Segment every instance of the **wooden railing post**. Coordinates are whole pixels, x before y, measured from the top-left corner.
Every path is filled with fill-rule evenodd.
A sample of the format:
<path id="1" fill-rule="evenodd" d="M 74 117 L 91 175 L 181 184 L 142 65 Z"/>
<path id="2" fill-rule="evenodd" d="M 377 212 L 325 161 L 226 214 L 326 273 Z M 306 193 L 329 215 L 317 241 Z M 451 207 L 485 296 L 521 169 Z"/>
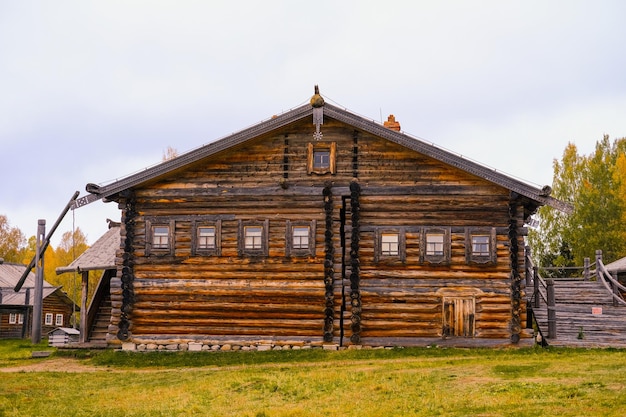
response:
<path id="1" fill-rule="evenodd" d="M 602 254 L 602 250 L 596 250 L 595 256 L 596 260 L 596 270 L 598 274 L 600 273 L 599 266 L 602 261 L 603 256 Z"/>
<path id="2" fill-rule="evenodd" d="M 533 299 L 534 303 L 533 307 L 537 309 L 540 308 L 540 298 L 539 285 L 540 285 L 538 273 L 538 267 L 534 266 L 533 267 Z"/>
<path id="3" fill-rule="evenodd" d="M 615 272 L 610 275 L 615 279 L 611 282 L 614 296 L 612 301 L 613 305 L 613 306 L 617 307 L 619 305 L 618 300 L 619 296 L 620 298 L 620 293 L 619 289 L 617 285 L 618 281 L 618 277 L 616 272 Z"/>
<path id="4" fill-rule="evenodd" d="M 585 281 L 588 281 L 590 278 L 590 259 L 589 257 L 585 257 L 584 260 L 584 266 L 583 277 Z"/>
<path id="5" fill-rule="evenodd" d="M 532 278 L 529 272 L 530 272 L 529 265 L 531 265 L 530 258 L 531 260 L 531 251 L 530 246 L 525 246 L 525 270 L 526 286 L 530 288 Z"/>
<path id="6" fill-rule="evenodd" d="M 555 300 L 554 279 L 546 279 L 547 291 L 547 299 L 548 321 L 548 333 L 547 337 L 555 340 L 557 331 L 556 320 L 556 304 Z"/>

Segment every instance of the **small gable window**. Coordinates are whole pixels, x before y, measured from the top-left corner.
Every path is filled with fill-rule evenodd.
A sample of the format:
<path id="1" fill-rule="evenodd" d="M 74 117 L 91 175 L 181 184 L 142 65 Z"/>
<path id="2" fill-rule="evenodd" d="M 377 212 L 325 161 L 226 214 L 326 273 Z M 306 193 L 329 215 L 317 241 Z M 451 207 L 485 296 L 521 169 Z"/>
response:
<path id="1" fill-rule="evenodd" d="M 336 142 L 318 142 L 316 143 L 309 143 L 307 151 L 307 174 L 336 174 Z"/>

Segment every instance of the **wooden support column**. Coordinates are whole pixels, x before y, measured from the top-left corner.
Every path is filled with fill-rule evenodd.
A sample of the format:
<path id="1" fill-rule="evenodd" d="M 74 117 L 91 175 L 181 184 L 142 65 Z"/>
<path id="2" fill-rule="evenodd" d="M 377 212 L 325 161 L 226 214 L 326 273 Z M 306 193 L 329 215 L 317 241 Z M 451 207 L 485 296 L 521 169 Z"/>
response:
<path id="1" fill-rule="evenodd" d="M 585 281 L 589 281 L 590 279 L 590 258 L 586 257 L 584 259 L 584 265 L 583 276 Z"/>
<path id="2" fill-rule="evenodd" d="M 88 336 L 87 322 L 88 316 L 87 306 L 88 290 L 88 279 L 89 271 L 82 271 L 81 296 L 81 301 L 80 324 L 80 335 L 79 339 L 80 343 L 86 343 Z"/>
<path id="3" fill-rule="evenodd" d="M 546 279 L 547 289 L 547 298 L 548 320 L 548 333 L 547 337 L 552 339 L 556 338 L 557 329 L 556 324 L 556 305 L 555 300 L 554 279 Z"/>
<path id="4" fill-rule="evenodd" d="M 44 256 L 45 226 L 46 222 L 43 218 L 38 221 L 38 228 L 36 240 L 36 255 L 35 264 L 36 268 L 35 291 L 33 303 L 33 317 L 31 333 L 31 339 L 33 344 L 37 344 L 41 342 L 42 332 L 43 299 L 43 282 Z"/>
<path id="5" fill-rule="evenodd" d="M 539 309 L 540 307 L 540 298 L 541 296 L 539 290 L 539 284 L 540 286 L 538 271 L 538 267 L 534 265 L 533 270 L 533 292 L 534 290 L 533 297 L 534 304 L 533 307 Z"/>

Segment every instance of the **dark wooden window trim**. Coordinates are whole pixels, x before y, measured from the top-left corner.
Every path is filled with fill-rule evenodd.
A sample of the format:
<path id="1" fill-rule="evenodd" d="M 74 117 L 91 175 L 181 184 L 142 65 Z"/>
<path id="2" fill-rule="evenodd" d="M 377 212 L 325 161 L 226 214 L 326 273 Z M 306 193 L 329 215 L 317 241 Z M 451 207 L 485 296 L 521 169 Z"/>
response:
<path id="1" fill-rule="evenodd" d="M 213 222 L 199 220 L 195 220 L 191 222 L 192 232 L 192 256 L 221 256 L 221 220 L 211 221 Z M 202 227 L 213 227 L 215 230 L 215 248 L 199 248 L 199 229 Z"/>
<path id="2" fill-rule="evenodd" d="M 146 246 L 145 252 L 146 256 L 170 255 L 174 255 L 175 242 L 174 238 L 175 234 L 175 222 L 173 219 L 168 221 L 162 221 L 156 217 L 151 219 L 146 219 L 146 230 L 145 234 Z M 168 227 L 168 248 L 153 248 L 153 235 L 155 227 Z"/>
<path id="3" fill-rule="evenodd" d="M 376 228 L 374 235 L 375 242 L 374 261 L 377 262 L 388 260 L 398 260 L 404 262 L 406 261 L 406 233 L 405 228 Z M 398 234 L 398 254 L 395 255 L 383 254 L 382 236 L 386 234 Z"/>
<path id="4" fill-rule="evenodd" d="M 422 229 L 420 243 L 420 262 L 424 263 L 439 264 L 445 265 L 450 263 L 451 259 L 451 235 L 450 228 L 444 227 L 426 227 Z M 438 234 L 443 235 L 443 254 L 439 255 L 427 254 L 427 234 Z"/>
<path id="5" fill-rule="evenodd" d="M 317 174 L 321 175 L 326 174 L 336 174 L 336 142 L 318 142 L 314 143 L 310 142 L 307 146 L 307 174 Z M 314 167 L 314 155 L 317 150 L 324 150 L 329 152 L 329 167 Z"/>
<path id="6" fill-rule="evenodd" d="M 481 227 L 483 228 L 476 227 L 478 228 L 467 228 L 465 235 L 465 248 L 466 262 L 476 264 L 495 264 L 497 260 L 497 250 L 496 243 L 497 233 L 496 228 Z M 489 255 L 477 255 L 473 253 L 473 236 L 489 236 Z"/>
<path id="7" fill-rule="evenodd" d="M 292 256 L 297 257 L 316 256 L 315 242 L 316 230 L 316 221 L 314 220 L 309 222 L 303 221 L 296 221 L 286 220 L 286 236 L 285 257 L 290 257 Z M 293 239 L 293 231 L 294 227 L 308 227 L 309 231 L 308 242 L 308 248 L 294 248 Z"/>
<path id="8" fill-rule="evenodd" d="M 238 231 L 238 248 L 239 256 L 249 256 L 253 257 L 264 256 L 268 256 L 269 252 L 269 219 L 264 219 L 266 220 L 258 221 L 254 220 L 250 221 L 239 220 Z M 262 227 L 261 248 L 257 249 L 249 249 L 245 247 L 245 228 L 251 226 Z"/>

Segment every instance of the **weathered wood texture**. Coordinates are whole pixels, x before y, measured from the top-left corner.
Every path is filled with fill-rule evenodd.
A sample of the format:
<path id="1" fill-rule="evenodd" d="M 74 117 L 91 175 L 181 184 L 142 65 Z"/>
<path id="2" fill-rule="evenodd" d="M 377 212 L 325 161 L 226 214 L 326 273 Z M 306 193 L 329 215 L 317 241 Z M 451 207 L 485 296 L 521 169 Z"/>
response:
<path id="1" fill-rule="evenodd" d="M 626 309 L 622 306 L 613 306 L 613 300 L 610 294 L 601 282 L 559 279 L 554 281 L 556 309 L 556 338 L 547 338 L 547 344 L 555 346 L 566 346 L 593 347 L 597 346 L 626 347 L 626 332 L 625 319 Z M 548 321 L 547 306 L 542 299 L 540 307 L 533 309 L 538 325 L 547 336 Z"/>
<path id="2" fill-rule="evenodd" d="M 301 122 L 232 148 L 180 172 L 133 191 L 133 198 L 119 197 L 120 207 L 133 212 L 133 219 L 123 227 L 118 276 L 123 277 L 123 267 L 132 268 L 132 288 L 124 296 L 123 279 L 114 278 L 111 283 L 112 318 L 111 337 L 118 331 L 115 324 L 127 320 L 130 336 L 180 339 L 184 336 L 303 337 L 315 342 L 323 339 L 327 307 L 331 309 L 333 342 L 349 344 L 355 307 L 359 308 L 361 335 L 365 338 L 443 337 L 445 302 L 456 298 L 471 299 L 471 338 L 505 338 L 510 336 L 511 300 L 511 268 L 508 232 L 510 192 L 487 181 L 327 118 L 323 126 L 323 142 L 336 142 L 336 174 L 307 174 L 307 151 L 314 129 L 313 124 Z M 361 306 L 351 303 L 350 260 L 352 223 L 349 185 L 356 175 L 360 184 L 358 248 Z M 496 249 L 494 262 L 468 263 L 466 233 L 469 228 L 494 228 Z M 443 265 L 423 261 L 422 234 L 427 227 L 445 228 L 450 234 L 450 257 Z M 288 256 L 286 235 L 289 222 L 315 222 L 314 252 L 306 256 Z M 269 227 L 267 254 L 253 256 L 241 255 L 241 222 L 258 221 Z M 192 234 L 198 221 L 220 222 L 220 255 L 194 255 Z M 380 228 L 402 230 L 406 239 L 404 259 L 376 259 L 376 234 Z M 173 225 L 173 251 L 150 251 L 150 223 Z M 327 263 L 334 270 L 330 308 L 325 282 L 325 242 L 330 239 L 334 249 Z M 324 186 L 332 190 L 332 225 L 328 231 L 323 192 Z M 518 260 L 523 272 L 523 213 L 514 219 L 520 232 Z"/>

